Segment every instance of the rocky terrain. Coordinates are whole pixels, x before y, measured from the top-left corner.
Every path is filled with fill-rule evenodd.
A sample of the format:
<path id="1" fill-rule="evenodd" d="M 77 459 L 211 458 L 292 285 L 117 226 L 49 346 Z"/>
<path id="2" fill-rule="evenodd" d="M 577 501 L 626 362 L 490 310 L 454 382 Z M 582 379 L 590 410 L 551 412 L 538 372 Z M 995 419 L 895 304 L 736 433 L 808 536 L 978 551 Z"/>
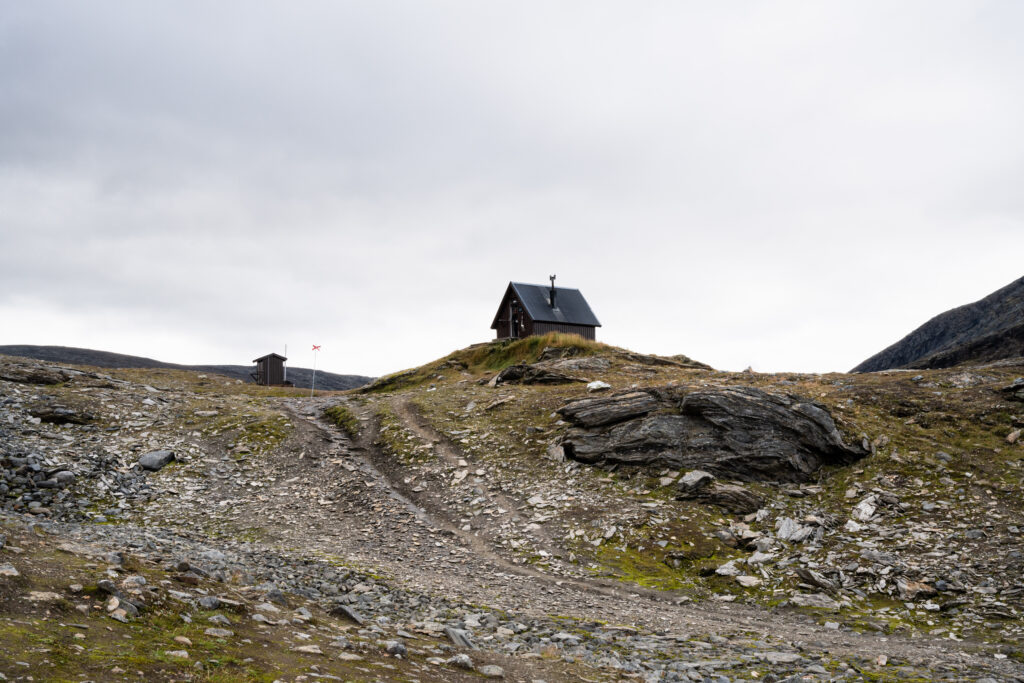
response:
<path id="1" fill-rule="evenodd" d="M 75 347 L 23 345 L 0 345 L 0 354 L 53 362 L 89 366 L 97 368 L 139 368 L 191 370 L 202 373 L 211 373 L 226 376 L 248 383 L 252 382 L 250 375 L 253 371 L 253 365 L 183 365 L 168 363 L 148 358 Z M 325 391 L 338 391 L 356 388 L 369 383 L 374 378 L 358 375 L 337 374 L 318 370 L 316 374 L 316 388 Z M 288 367 L 288 380 L 296 387 L 310 389 L 312 381 L 312 370 L 308 368 Z"/>
<path id="2" fill-rule="evenodd" d="M 169 369 L 100 371 L 0 356 L 0 680 L 482 680 L 549 681 L 1024 680 L 1024 539 L 1021 526 L 1024 407 L 1024 365 L 1001 363 L 961 370 L 823 375 L 720 373 L 683 357 L 653 358 L 560 336 L 477 346 L 352 392 L 309 398 L 307 392 L 255 387 L 218 375 Z"/>
<path id="3" fill-rule="evenodd" d="M 936 316 L 899 341 L 858 365 L 850 372 L 871 372 L 895 368 L 945 368 L 969 362 L 991 362 L 1003 359 L 1024 357 L 1024 277 L 976 302 L 956 308 Z"/>

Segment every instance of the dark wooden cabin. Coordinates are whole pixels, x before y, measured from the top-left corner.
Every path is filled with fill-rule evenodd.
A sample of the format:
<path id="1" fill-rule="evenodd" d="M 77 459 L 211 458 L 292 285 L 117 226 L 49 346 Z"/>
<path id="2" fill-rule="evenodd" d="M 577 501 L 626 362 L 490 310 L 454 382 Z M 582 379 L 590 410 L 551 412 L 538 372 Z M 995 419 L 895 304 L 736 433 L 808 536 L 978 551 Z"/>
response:
<path id="1" fill-rule="evenodd" d="M 272 353 L 265 356 L 258 358 L 253 361 L 256 364 L 255 371 L 249 374 L 258 385 L 281 385 L 285 384 L 285 373 L 284 362 L 288 359 L 275 353 Z"/>
<path id="2" fill-rule="evenodd" d="M 554 286 L 554 275 L 549 286 L 510 282 L 491 326 L 496 332 L 496 339 L 514 339 L 553 332 L 576 334 L 588 340 L 596 340 L 596 328 L 601 326 L 579 290 Z"/>

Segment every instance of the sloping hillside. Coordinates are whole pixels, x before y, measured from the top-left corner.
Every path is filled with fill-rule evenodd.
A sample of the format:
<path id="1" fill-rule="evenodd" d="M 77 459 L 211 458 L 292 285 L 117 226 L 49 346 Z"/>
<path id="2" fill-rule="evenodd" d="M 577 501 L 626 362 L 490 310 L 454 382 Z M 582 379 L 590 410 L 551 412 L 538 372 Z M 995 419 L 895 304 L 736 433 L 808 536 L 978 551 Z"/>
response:
<path id="1" fill-rule="evenodd" d="M 251 374 L 253 366 L 233 365 L 183 365 L 163 362 L 148 358 L 82 348 L 56 346 L 8 345 L 0 347 L 0 354 L 64 363 L 105 368 L 160 368 L 186 370 L 219 374 L 246 382 L 252 382 Z M 366 376 L 337 374 L 318 370 L 316 375 L 317 388 L 327 391 L 340 391 L 361 387 L 374 379 Z M 288 380 L 296 387 L 311 388 L 312 370 L 307 368 L 288 367 Z"/>
<path id="2" fill-rule="evenodd" d="M 123 674 L 148 680 L 480 680 L 487 677 L 518 681 L 863 680 L 1016 680 L 1024 678 L 1024 502 L 1024 365 L 846 375 L 725 373 L 680 357 L 646 356 L 569 336 L 473 346 L 353 392 L 313 398 L 300 390 L 271 390 L 170 368 L 97 371 L 0 356 L 0 673 L 14 681 L 31 671 L 38 681 Z"/>
<path id="3" fill-rule="evenodd" d="M 1024 356 L 1024 277 L 976 302 L 956 308 L 936 316 L 894 344 L 856 366 L 851 372 L 870 372 L 894 368 L 934 368 L 947 367 L 971 361 L 984 362 Z"/>

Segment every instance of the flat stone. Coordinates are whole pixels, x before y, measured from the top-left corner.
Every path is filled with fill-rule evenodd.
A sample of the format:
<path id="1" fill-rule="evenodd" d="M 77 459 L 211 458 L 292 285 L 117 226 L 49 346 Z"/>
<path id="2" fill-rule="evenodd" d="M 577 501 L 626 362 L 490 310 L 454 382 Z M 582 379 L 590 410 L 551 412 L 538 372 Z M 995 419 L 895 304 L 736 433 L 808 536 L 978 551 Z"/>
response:
<path id="1" fill-rule="evenodd" d="M 204 633 L 210 636 L 220 638 L 228 638 L 233 636 L 234 632 L 230 630 L 221 628 L 211 628 L 213 627 L 205 629 Z"/>
<path id="2" fill-rule="evenodd" d="M 452 643 L 458 647 L 474 650 L 478 648 L 472 640 L 468 631 L 451 627 L 446 627 L 444 631 L 446 635 Z"/>
<path id="3" fill-rule="evenodd" d="M 827 595 L 820 593 L 815 594 L 795 594 L 789 598 L 789 603 L 795 606 L 802 607 L 820 608 L 824 609 L 835 610 L 839 609 L 839 603 Z"/>

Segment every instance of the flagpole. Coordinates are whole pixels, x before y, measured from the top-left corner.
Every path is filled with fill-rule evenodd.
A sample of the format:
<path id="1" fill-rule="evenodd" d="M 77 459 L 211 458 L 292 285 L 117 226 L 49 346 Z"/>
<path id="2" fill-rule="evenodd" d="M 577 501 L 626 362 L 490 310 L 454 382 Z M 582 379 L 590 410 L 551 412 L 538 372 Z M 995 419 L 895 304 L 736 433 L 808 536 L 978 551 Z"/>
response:
<path id="1" fill-rule="evenodd" d="M 311 388 L 311 398 L 314 397 L 315 389 L 315 378 L 317 358 L 318 351 L 318 347 L 314 346 L 314 361 L 312 377 Z"/>

